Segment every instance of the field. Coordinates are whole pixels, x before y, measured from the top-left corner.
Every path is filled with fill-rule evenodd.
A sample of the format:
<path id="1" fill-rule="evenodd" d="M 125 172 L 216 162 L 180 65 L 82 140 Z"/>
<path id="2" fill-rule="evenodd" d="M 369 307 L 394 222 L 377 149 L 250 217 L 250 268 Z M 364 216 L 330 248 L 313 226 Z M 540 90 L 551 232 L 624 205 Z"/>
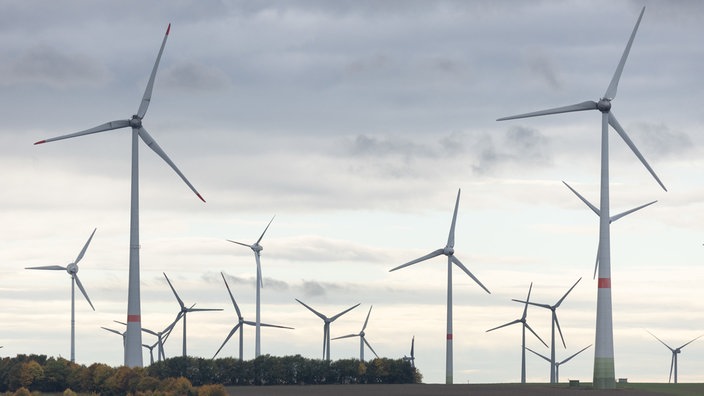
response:
<path id="1" fill-rule="evenodd" d="M 685 396 L 704 395 L 704 384 L 646 384 L 631 383 L 627 384 L 619 384 L 616 390 L 592 390 L 590 384 L 583 384 L 579 387 L 570 388 L 567 384 L 556 385 L 540 384 L 461 384 L 452 385 L 420 384 L 396 385 L 328 385 L 298 386 L 232 387 L 228 388 L 230 395 L 245 396 L 302 396 L 306 395 L 319 396 L 354 396 L 358 395 L 373 396 L 446 396 L 473 395 L 506 396 L 512 395 L 559 396 L 565 395 L 574 396 L 599 396 L 604 395 L 615 396 L 643 396 L 670 395 Z"/>

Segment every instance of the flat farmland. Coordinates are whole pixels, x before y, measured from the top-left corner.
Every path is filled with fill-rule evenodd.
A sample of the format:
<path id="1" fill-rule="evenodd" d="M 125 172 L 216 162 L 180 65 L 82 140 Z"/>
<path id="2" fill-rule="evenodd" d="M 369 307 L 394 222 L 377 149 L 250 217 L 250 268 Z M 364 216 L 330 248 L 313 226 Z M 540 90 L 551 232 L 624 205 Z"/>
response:
<path id="1" fill-rule="evenodd" d="M 621 384 L 614 390 L 597 390 L 591 389 L 590 384 L 584 384 L 579 387 L 570 387 L 566 384 L 555 385 L 543 384 L 462 384 L 449 385 L 433 384 L 377 385 L 324 385 L 262 386 L 228 387 L 229 394 L 241 396 L 302 396 L 307 395 L 318 396 L 351 396 L 355 395 L 374 396 L 441 396 L 478 395 L 501 396 L 517 395 L 578 396 L 641 396 L 674 395 L 685 396 L 704 395 L 704 384 Z"/>

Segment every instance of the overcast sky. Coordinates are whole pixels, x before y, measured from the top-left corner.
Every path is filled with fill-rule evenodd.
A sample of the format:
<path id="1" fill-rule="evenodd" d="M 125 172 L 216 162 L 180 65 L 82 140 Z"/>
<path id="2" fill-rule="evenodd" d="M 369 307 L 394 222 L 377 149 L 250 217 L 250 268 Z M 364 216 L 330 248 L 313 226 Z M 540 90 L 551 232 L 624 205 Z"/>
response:
<path id="1" fill-rule="evenodd" d="M 704 256 L 704 164 L 702 48 L 704 5 L 697 1 L 352 1 L 258 1 L 46 2 L 9 0 L 0 3 L 0 169 L 5 191 L 0 197 L 0 341 L 3 356 L 31 352 L 69 358 L 70 280 L 68 273 L 29 271 L 23 267 L 71 263 L 94 227 L 98 228 L 78 274 L 96 308 L 95 313 L 79 294 L 76 298 L 77 362 L 123 363 L 121 339 L 99 328 L 126 317 L 129 222 L 130 135 L 128 128 L 34 147 L 35 141 L 130 117 L 137 109 L 166 27 L 173 23 L 144 125 L 205 198 L 204 205 L 151 150 L 140 147 L 142 326 L 160 331 L 175 316 L 178 306 L 163 277 L 165 271 L 186 303 L 225 311 L 190 315 L 188 334 L 189 355 L 211 358 L 237 319 L 218 272 L 224 271 L 246 318 L 254 320 L 254 258 L 252 252 L 225 239 L 254 243 L 273 215 L 277 215 L 263 240 L 262 321 L 292 326 L 295 331 L 263 329 L 262 353 L 320 358 L 322 353 L 322 322 L 293 299 L 297 298 L 330 316 L 360 302 L 361 306 L 332 324 L 332 337 L 360 331 L 369 306 L 373 306 L 366 337 L 380 355 L 395 358 L 409 353 L 411 337 L 416 336 L 416 362 L 426 382 L 444 382 L 446 263 L 441 257 L 392 273 L 387 270 L 445 245 L 457 189 L 462 189 L 456 235 L 456 255 L 493 292 L 489 296 L 461 271 L 454 271 L 455 383 L 515 382 L 520 380 L 520 326 L 485 333 L 488 329 L 519 318 L 528 286 L 533 281 L 533 301 L 554 304 L 579 277 L 584 277 L 557 312 L 567 345 L 556 352 L 559 360 L 594 342 L 596 283 L 592 278 L 599 219 L 560 183 L 563 179 L 598 204 L 600 117 L 596 111 L 496 123 L 498 117 L 601 98 L 605 91 L 642 6 L 647 7 L 611 109 L 667 187 L 664 193 L 615 132 L 610 134 L 613 214 L 655 200 L 659 202 L 612 225 L 612 271 L 616 376 L 634 381 L 667 381 L 671 353 L 645 331 L 650 330 L 674 347 L 704 333 L 701 262 Z M 679 357 L 679 381 L 704 382 L 704 340 L 689 345 Z M 593 347 L 560 368 L 561 379 L 592 380 Z M 550 311 L 530 308 L 528 322 L 549 343 Z M 548 363 L 528 355 L 528 381 L 548 382 Z M 332 342 L 332 359 L 358 356 L 358 341 L 349 339 Z M 180 326 L 166 344 L 167 357 L 181 354 Z M 254 357 L 254 330 L 247 328 L 244 358 Z M 237 355 L 235 338 L 220 355 Z M 549 354 L 534 338 L 528 345 Z"/>

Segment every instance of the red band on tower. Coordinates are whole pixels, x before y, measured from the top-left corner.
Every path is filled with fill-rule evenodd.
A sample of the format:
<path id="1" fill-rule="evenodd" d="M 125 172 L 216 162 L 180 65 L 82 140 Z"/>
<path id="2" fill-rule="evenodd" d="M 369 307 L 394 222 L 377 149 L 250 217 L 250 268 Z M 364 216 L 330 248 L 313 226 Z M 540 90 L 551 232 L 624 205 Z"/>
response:
<path id="1" fill-rule="evenodd" d="M 141 315 L 128 315 L 127 320 L 128 324 L 130 322 L 141 322 Z"/>
<path id="2" fill-rule="evenodd" d="M 611 288 L 611 279 L 609 278 L 599 278 L 598 281 L 598 288 Z"/>
<path id="3" fill-rule="evenodd" d="M 447 340 L 451 340 L 450 341 L 453 339 L 453 335 L 451 334 L 447 334 Z"/>

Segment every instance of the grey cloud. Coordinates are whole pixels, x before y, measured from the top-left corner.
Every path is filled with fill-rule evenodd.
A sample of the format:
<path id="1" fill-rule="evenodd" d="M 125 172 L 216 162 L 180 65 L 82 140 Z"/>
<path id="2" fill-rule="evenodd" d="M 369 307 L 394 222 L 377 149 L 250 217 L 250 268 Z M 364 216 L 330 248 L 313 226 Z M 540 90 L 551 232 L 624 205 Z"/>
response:
<path id="1" fill-rule="evenodd" d="M 661 124 L 651 124 L 641 123 L 637 125 L 638 133 L 637 143 L 644 153 L 662 157 L 674 155 L 679 155 L 691 149 L 693 145 L 691 138 L 684 132 L 670 129 L 667 125 Z"/>
<path id="2" fill-rule="evenodd" d="M 320 283 L 313 281 L 304 281 L 302 285 L 302 289 L 303 293 L 306 297 L 312 297 L 325 295 L 326 291 Z"/>
<path id="3" fill-rule="evenodd" d="M 306 236 L 291 238 L 282 242 L 279 241 L 277 250 L 285 252 L 286 259 L 325 262 L 348 261 L 371 262 L 385 262 L 389 261 L 389 257 L 387 253 L 380 249 L 376 249 L 346 241 L 328 239 L 320 237 Z"/>
<path id="4" fill-rule="evenodd" d="M 187 91 L 214 91 L 227 89 L 232 83 L 229 77 L 222 71 L 216 68 L 196 63 L 182 63 L 171 67 L 164 70 L 160 78 L 164 85 L 169 88 Z"/>
<path id="5" fill-rule="evenodd" d="M 534 50 L 529 53 L 528 65 L 529 69 L 534 76 L 547 83 L 551 88 L 556 89 L 562 88 L 562 82 L 554 65 L 549 57 L 539 50 Z"/>
<path id="6" fill-rule="evenodd" d="M 53 47 L 45 45 L 37 45 L 27 49 L 13 58 L 12 57 L 0 64 L 0 84 L 4 85 L 25 84 L 23 83 L 44 84 L 59 88 L 66 88 L 74 86 L 100 86 L 109 80 L 110 74 L 104 66 L 84 56 L 77 54 L 68 54 Z"/>

